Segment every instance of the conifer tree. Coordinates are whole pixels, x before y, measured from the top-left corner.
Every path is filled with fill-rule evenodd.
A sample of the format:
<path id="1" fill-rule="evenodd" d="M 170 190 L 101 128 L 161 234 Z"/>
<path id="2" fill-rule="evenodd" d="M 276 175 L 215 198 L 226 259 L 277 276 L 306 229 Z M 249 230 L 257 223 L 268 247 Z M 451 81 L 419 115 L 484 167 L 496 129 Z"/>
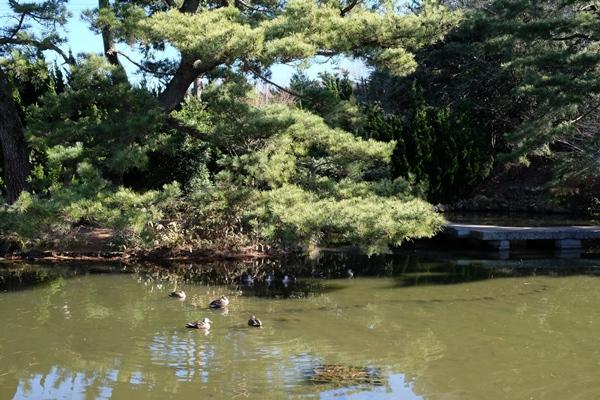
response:
<path id="1" fill-rule="evenodd" d="M 489 50 L 501 53 L 504 57 L 503 67 L 519 75 L 521 81 L 514 94 L 528 98 L 532 106 L 522 123 L 508 137 L 508 142 L 512 144 L 514 155 L 524 157 L 533 154 L 551 155 L 559 149 L 562 161 L 569 161 L 563 173 L 567 175 L 571 173 L 583 176 L 596 175 L 600 166 L 600 138 L 598 114 L 600 107 L 600 3 L 592 1 L 570 0 L 537 1 L 529 0 L 498 0 L 493 4 L 493 8 L 473 19 L 474 26 L 486 32 L 486 45 Z"/>
<path id="2" fill-rule="evenodd" d="M 343 54 L 353 57 L 361 57 L 394 73 L 403 74 L 415 69 L 415 62 L 411 52 L 426 44 L 440 40 L 460 17 L 434 1 L 424 1 L 417 14 L 400 12 L 389 2 L 334 1 L 294 0 L 288 2 L 256 1 L 206 1 L 192 0 L 155 2 L 142 0 L 110 3 L 106 0 L 100 0 L 98 9 L 87 14 L 94 28 L 102 33 L 106 55 L 113 64 L 119 64 L 127 56 L 116 49 L 119 42 L 139 44 L 147 56 L 138 66 L 142 71 L 162 78 L 167 82 L 158 98 L 164 109 L 172 110 L 180 104 L 187 90 L 197 77 L 206 75 L 221 67 L 242 71 L 259 78 L 265 78 L 269 67 L 275 63 L 285 63 L 306 60 L 318 55 L 329 56 Z M 175 59 L 155 59 L 167 45 L 175 47 L 181 56 Z"/>
<path id="3" fill-rule="evenodd" d="M 323 245 L 356 244 L 371 253 L 410 239 L 433 235 L 444 220 L 425 201 L 418 199 L 407 180 L 392 180 L 388 170 L 394 144 L 363 140 L 309 112 L 300 111 L 293 103 L 258 105 L 252 103 L 252 78 L 269 82 L 269 68 L 278 63 L 310 62 L 314 57 L 342 55 L 361 59 L 399 76 L 415 69 L 414 50 L 441 39 L 461 16 L 434 1 L 424 1 L 413 11 L 397 8 L 393 2 L 291 0 L 287 2 L 257 1 L 143 0 L 98 0 L 98 7 L 84 14 L 103 42 L 103 57 L 82 54 L 75 59 L 65 52 L 55 31 L 45 40 L 23 35 L 21 46 L 55 49 L 71 67 L 63 93 L 48 93 L 27 111 L 32 120 L 28 127 L 30 143 L 47 156 L 49 165 L 35 169 L 36 177 L 49 182 L 43 196 L 27 195 L 5 212 L 11 215 L 3 230 L 14 233 L 13 221 L 19 225 L 30 210 L 42 209 L 48 233 L 56 226 L 66 232 L 73 223 L 117 224 L 112 227 L 135 226 L 134 234 L 159 247 L 162 233 L 152 228 L 165 218 L 190 221 L 175 237 L 191 240 L 201 231 L 206 220 L 229 220 L 220 231 L 251 232 L 261 240 L 286 245 Z M 124 175 L 132 170 L 148 168 L 149 153 L 184 132 L 194 143 L 190 146 L 213 157 L 186 181 L 192 183 L 181 192 L 177 183 L 164 186 L 162 191 L 139 193 L 124 187 Z M 156 92 L 132 83 L 128 63 L 133 63 L 144 75 L 160 80 Z M 190 87 L 201 76 L 210 81 L 201 100 L 185 97 Z M 331 78 L 327 83 L 340 99 L 350 90 Z M 47 1 L 56 8 L 53 18 L 61 22 L 62 0 Z M 135 58 L 124 47 L 140 51 Z M 28 226 L 23 232 L 41 232 Z M 191 214 L 202 215 L 202 219 L 188 218 Z M 151 202 L 153 213 L 144 212 Z M 129 203 L 131 213 L 121 211 Z"/>
<path id="4" fill-rule="evenodd" d="M 42 2 L 19 3 L 15 0 L 9 0 L 9 5 L 12 13 L 4 17 L 0 33 L 0 91 L 0 146 L 2 150 L 4 179 L 7 201 L 12 204 L 22 191 L 27 189 L 28 185 L 27 181 L 30 171 L 29 154 L 23 131 L 23 122 L 13 99 L 13 88 L 6 65 L 15 59 L 35 59 L 41 57 L 41 52 L 45 50 L 51 50 L 58 53 L 67 62 L 74 62 L 73 58 L 59 47 L 61 40 L 57 33 L 57 28 L 66 22 L 67 12 L 64 4 L 67 0 L 50 0 Z"/>

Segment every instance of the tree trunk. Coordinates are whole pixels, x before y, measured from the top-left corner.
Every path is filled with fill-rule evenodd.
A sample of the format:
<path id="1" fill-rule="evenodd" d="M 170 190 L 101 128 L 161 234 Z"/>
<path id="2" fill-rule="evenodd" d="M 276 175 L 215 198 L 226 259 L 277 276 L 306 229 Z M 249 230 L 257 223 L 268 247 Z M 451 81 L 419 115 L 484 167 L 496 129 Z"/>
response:
<path id="1" fill-rule="evenodd" d="M 184 99 L 187 92 L 190 87 L 198 77 L 212 70 L 223 62 L 220 60 L 214 60 L 210 62 L 203 63 L 196 61 L 189 57 L 183 56 L 179 66 L 177 70 L 162 92 L 158 96 L 159 103 L 163 109 L 170 111 L 179 106 Z"/>
<path id="2" fill-rule="evenodd" d="M 25 140 L 22 123 L 15 104 L 6 82 L 0 74 L 0 147 L 2 148 L 3 156 L 4 179 L 6 187 L 7 197 L 7 202 L 10 204 L 14 203 L 19 196 L 21 192 L 28 189 L 27 180 L 30 170 L 27 145 Z"/>
<path id="3" fill-rule="evenodd" d="M 114 36 L 114 34 L 110 26 L 105 26 L 101 28 L 101 34 L 103 42 L 104 54 L 106 58 L 110 64 L 116 66 L 118 69 L 118 78 L 124 82 L 128 81 L 127 80 L 127 75 L 125 70 L 119 59 L 117 52 Z M 110 8 L 109 0 L 98 0 L 98 6 L 99 10 L 106 9 Z"/>
<path id="4" fill-rule="evenodd" d="M 190 60 L 183 56 L 178 68 L 174 75 L 168 83 L 163 91 L 159 94 L 158 99 L 160 104 L 165 110 L 170 111 L 176 108 L 183 100 L 187 91 L 198 75 L 198 74 L 193 65 L 193 60 Z"/>
<path id="5" fill-rule="evenodd" d="M 158 100 L 163 109 L 169 112 L 179 106 L 185 97 L 187 91 L 197 78 L 202 74 L 215 68 L 221 62 L 203 63 L 198 61 L 188 55 L 183 55 L 177 70 L 162 92 L 158 95 Z M 200 4 L 200 0 L 184 0 L 184 1 L 179 11 L 183 13 L 196 13 Z"/>

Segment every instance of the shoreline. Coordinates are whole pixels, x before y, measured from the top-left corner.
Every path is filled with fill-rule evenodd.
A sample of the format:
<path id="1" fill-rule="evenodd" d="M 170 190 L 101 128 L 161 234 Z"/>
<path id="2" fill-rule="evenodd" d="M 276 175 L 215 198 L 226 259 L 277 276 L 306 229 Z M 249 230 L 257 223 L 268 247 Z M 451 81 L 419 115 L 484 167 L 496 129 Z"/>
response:
<path id="1" fill-rule="evenodd" d="M 156 254 L 158 252 L 133 253 L 110 251 L 93 252 L 77 251 L 65 251 L 48 250 L 44 251 L 31 251 L 19 253 L 13 253 L 0 256 L 0 264 L 5 263 L 36 262 L 50 262 L 54 263 L 65 262 L 75 262 L 90 263 L 99 262 L 128 264 L 148 262 L 161 263 L 171 263 L 194 262 L 204 263 L 222 261 L 237 261 L 263 259 L 277 257 L 289 254 L 285 252 L 272 253 L 268 253 L 256 251 L 203 251 L 181 252 L 173 253 L 169 251 Z"/>

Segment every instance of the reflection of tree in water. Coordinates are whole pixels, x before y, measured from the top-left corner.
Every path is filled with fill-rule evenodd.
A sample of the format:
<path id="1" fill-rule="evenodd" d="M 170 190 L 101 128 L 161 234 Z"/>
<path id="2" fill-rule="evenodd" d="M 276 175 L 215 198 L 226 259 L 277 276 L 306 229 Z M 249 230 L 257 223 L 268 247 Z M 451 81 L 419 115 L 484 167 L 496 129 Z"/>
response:
<path id="1" fill-rule="evenodd" d="M 11 351 L 22 353 L 0 370 L 0 394 L 0 398 L 13 398 L 15 394 L 37 398 L 52 398 L 63 397 L 64 393 L 85 393 L 85 398 L 106 398 L 131 391 L 131 385 L 139 386 L 142 393 L 151 392 L 154 387 L 169 393 L 190 390 L 181 388 L 185 382 L 207 383 L 225 396 L 233 394 L 231 384 L 237 376 L 247 380 L 246 391 L 257 393 L 259 381 L 262 389 L 265 378 L 276 387 L 288 387 L 298 380 L 297 372 L 309 367 L 312 361 L 311 352 L 320 350 L 300 338 L 294 342 L 264 347 L 256 334 L 242 329 L 230 331 L 224 335 L 211 332 L 208 336 L 177 328 L 165 329 L 164 311 L 186 305 L 161 297 L 157 306 L 157 294 L 128 279 L 124 281 L 117 276 L 105 276 L 101 280 L 75 278 L 59 279 L 30 293 L 14 293 L 20 297 L 17 304 L 29 313 L 18 316 L 14 326 L 0 332 L 0 346 L 12 346 Z M 214 362 L 218 347 L 220 362 Z M 26 320 L 36 317 L 30 325 Z"/>
<path id="2" fill-rule="evenodd" d="M 310 268 L 296 260 L 287 264 L 285 260 L 270 260 L 262 259 L 254 262 L 216 262 L 204 264 L 178 264 L 167 267 L 151 266 L 137 266 L 132 268 L 138 275 L 138 279 L 147 284 L 165 286 L 174 289 L 184 285 L 205 285 L 210 286 L 227 285 L 231 291 L 239 292 L 245 296 L 271 297 L 278 298 L 298 298 L 305 297 L 328 290 L 323 284 L 315 280 L 307 280 L 297 279 L 301 277 L 310 277 Z M 284 282 L 284 276 L 288 276 L 288 281 Z"/>
<path id="3" fill-rule="evenodd" d="M 109 304 L 102 288 L 98 288 L 88 279 L 83 288 L 65 285 L 65 280 L 58 279 L 36 293 L 35 297 L 24 297 L 19 305 L 32 311 L 20 313 L 14 329 L 8 329 L 2 332 L 0 342 L 12 344 L 10 351 L 19 353 L 20 357 L 12 357 L 8 372 L 0 381 L 0 398 L 12 398 L 15 394 L 33 398 L 51 398 L 64 397 L 64 389 L 68 393 L 85 393 L 87 398 L 108 398 L 118 383 L 129 383 L 133 380 L 147 380 L 134 358 L 119 357 L 115 354 L 128 354 L 122 343 L 127 343 L 127 338 L 142 322 L 136 316 L 149 299 L 143 297 L 129 298 L 124 302 L 130 305 L 125 307 L 112 296 Z M 129 321 L 118 329 L 101 325 L 104 319 Z M 20 379 L 12 384 L 3 380 L 17 375 Z M 106 354 L 98 357 L 102 352 L 97 347 L 106 349 Z"/>
<path id="4" fill-rule="evenodd" d="M 495 278 L 536 275 L 564 276 L 578 274 L 595 275 L 599 273 L 596 264 L 590 265 L 583 260 L 578 262 L 569 260 L 569 268 L 554 266 L 550 259 L 542 268 L 531 268 L 517 260 L 502 262 L 496 261 L 493 268 L 486 266 L 485 262 L 458 261 L 447 254 L 442 257 L 430 258 L 420 253 L 406 252 L 368 256 L 353 252 L 320 252 L 316 258 L 292 257 L 273 259 L 239 260 L 203 263 L 176 263 L 161 265 L 147 263 L 127 266 L 94 264 L 0 264 L 0 290 L 21 290 L 61 278 L 70 278 L 81 275 L 104 273 L 134 273 L 139 280 L 149 285 L 168 285 L 174 289 L 183 284 L 226 285 L 243 290 L 245 294 L 266 297 L 300 297 L 312 292 L 321 292 L 327 289 L 317 282 L 321 279 L 346 279 L 350 269 L 355 278 L 390 276 L 397 277 L 398 286 L 443 285 L 477 281 Z M 292 279 L 311 278 L 283 285 L 282 281 L 286 275 Z"/>
<path id="5" fill-rule="evenodd" d="M 573 311 L 582 299 L 570 295 L 566 288 L 562 301 L 550 301 L 557 293 L 546 283 L 513 284 L 507 279 L 495 295 L 490 286 L 463 285 L 472 291 L 462 292 L 455 286 L 427 287 L 439 283 L 436 273 L 454 273 L 478 280 L 481 275 L 471 270 L 438 262 L 424 262 L 416 256 L 367 258 L 345 255 L 324 255 L 320 259 L 298 263 L 220 263 L 163 267 L 127 267 L 132 279 L 111 275 L 85 280 L 79 275 L 103 272 L 123 273 L 120 266 L 76 268 L 59 266 L 55 271 L 41 271 L 40 276 L 55 276 L 34 291 L 5 293 L 2 305 L 18 311 L 6 319 L 0 337 L 0 398 L 12 398 L 17 393 L 51 393 L 37 398 L 51 398 L 61 390 L 91 398 L 128 397 L 135 385 L 143 396 L 157 389 L 172 394 L 193 394 L 210 389 L 226 398 L 245 391 L 261 398 L 281 398 L 280 393 L 260 394 L 264 387 L 289 388 L 290 393 L 319 392 L 319 388 L 298 385 L 304 372 L 321 363 L 382 367 L 386 373 L 403 372 L 421 393 L 445 389 L 442 382 L 452 375 L 446 367 L 457 359 L 469 363 L 469 355 L 463 357 L 457 347 L 461 333 L 480 345 L 492 342 L 490 349 L 507 353 L 506 364 L 518 359 L 522 337 L 532 342 L 540 336 L 554 340 L 552 349 L 571 349 L 566 332 L 557 322 L 557 318 L 567 318 L 566 307 Z M 307 293 L 323 293 L 300 301 L 282 301 L 277 309 L 279 319 L 257 332 L 242 327 L 212 332 L 207 336 L 181 328 L 186 319 L 170 318 L 168 314 L 176 312 L 184 316 L 197 314 L 189 304 L 166 299 L 169 284 L 218 284 L 221 275 L 226 276 L 229 290 L 240 288 L 245 295 L 292 297 Z M 266 275 L 294 274 L 299 280 L 293 285 L 278 290 L 279 278 L 265 288 Z M 585 331 L 592 314 L 589 309 L 586 318 L 569 322 L 573 332 Z M 532 359 L 548 342 L 540 342 L 527 353 Z M 346 281 L 343 274 L 348 267 L 355 271 L 357 280 Z M 489 333 L 473 334 L 472 327 L 490 326 Z M 469 388 L 469 380 L 464 377 L 455 384 L 457 388 Z M 360 279 L 378 274 L 394 278 L 390 280 Z M 253 274 L 253 285 L 244 285 L 244 274 Z M 294 320 L 300 313 L 308 313 L 314 320 Z M 374 301 L 364 301 L 361 290 L 368 296 L 382 296 Z M 26 276 L 32 276 L 33 267 L 25 266 Z M 506 305 L 511 307 L 499 314 L 494 311 Z M 325 281 L 321 276 L 334 277 L 339 281 Z M 518 333 L 497 338 L 504 331 Z M 266 301 L 242 297 L 240 301 Z M 275 323 L 286 330 L 273 331 Z M 493 362 L 481 361 L 489 369 Z M 498 374 L 510 374 L 506 368 Z"/>

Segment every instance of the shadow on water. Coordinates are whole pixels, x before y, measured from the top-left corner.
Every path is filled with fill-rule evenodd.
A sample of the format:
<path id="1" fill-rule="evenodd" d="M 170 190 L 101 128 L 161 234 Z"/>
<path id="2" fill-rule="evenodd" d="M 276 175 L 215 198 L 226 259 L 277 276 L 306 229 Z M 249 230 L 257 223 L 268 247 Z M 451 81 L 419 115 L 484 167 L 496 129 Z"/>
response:
<path id="1" fill-rule="evenodd" d="M 48 284 L 58 279 L 65 278 L 70 278 L 83 275 L 99 274 L 104 273 L 118 273 L 129 272 L 118 266 L 106 265 L 72 264 L 46 264 L 0 263 L 0 291 L 15 291 L 24 290 L 38 286 Z"/>
<path id="2" fill-rule="evenodd" d="M 136 274 L 139 280 L 149 284 L 170 285 L 175 288 L 180 285 L 224 285 L 241 292 L 243 296 L 250 296 L 270 298 L 301 298 L 313 294 L 330 292 L 343 289 L 343 285 L 332 284 L 332 280 L 360 279 L 366 277 L 393 277 L 395 282 L 394 287 L 408 287 L 432 285 L 449 285 L 493 279 L 529 276 L 560 276 L 581 275 L 600 276 L 600 259 L 594 258 L 561 259 L 548 254 L 520 258 L 519 254 L 503 260 L 493 253 L 464 253 L 432 249 L 395 252 L 370 257 L 355 252 L 323 251 L 317 258 L 293 257 L 247 261 L 230 261 L 194 264 L 177 264 L 166 266 L 149 264 L 124 266 L 120 265 L 76 264 L 0 264 L 0 291 L 18 291 L 46 284 L 60 278 L 72 278 L 78 276 L 94 274 Z"/>

